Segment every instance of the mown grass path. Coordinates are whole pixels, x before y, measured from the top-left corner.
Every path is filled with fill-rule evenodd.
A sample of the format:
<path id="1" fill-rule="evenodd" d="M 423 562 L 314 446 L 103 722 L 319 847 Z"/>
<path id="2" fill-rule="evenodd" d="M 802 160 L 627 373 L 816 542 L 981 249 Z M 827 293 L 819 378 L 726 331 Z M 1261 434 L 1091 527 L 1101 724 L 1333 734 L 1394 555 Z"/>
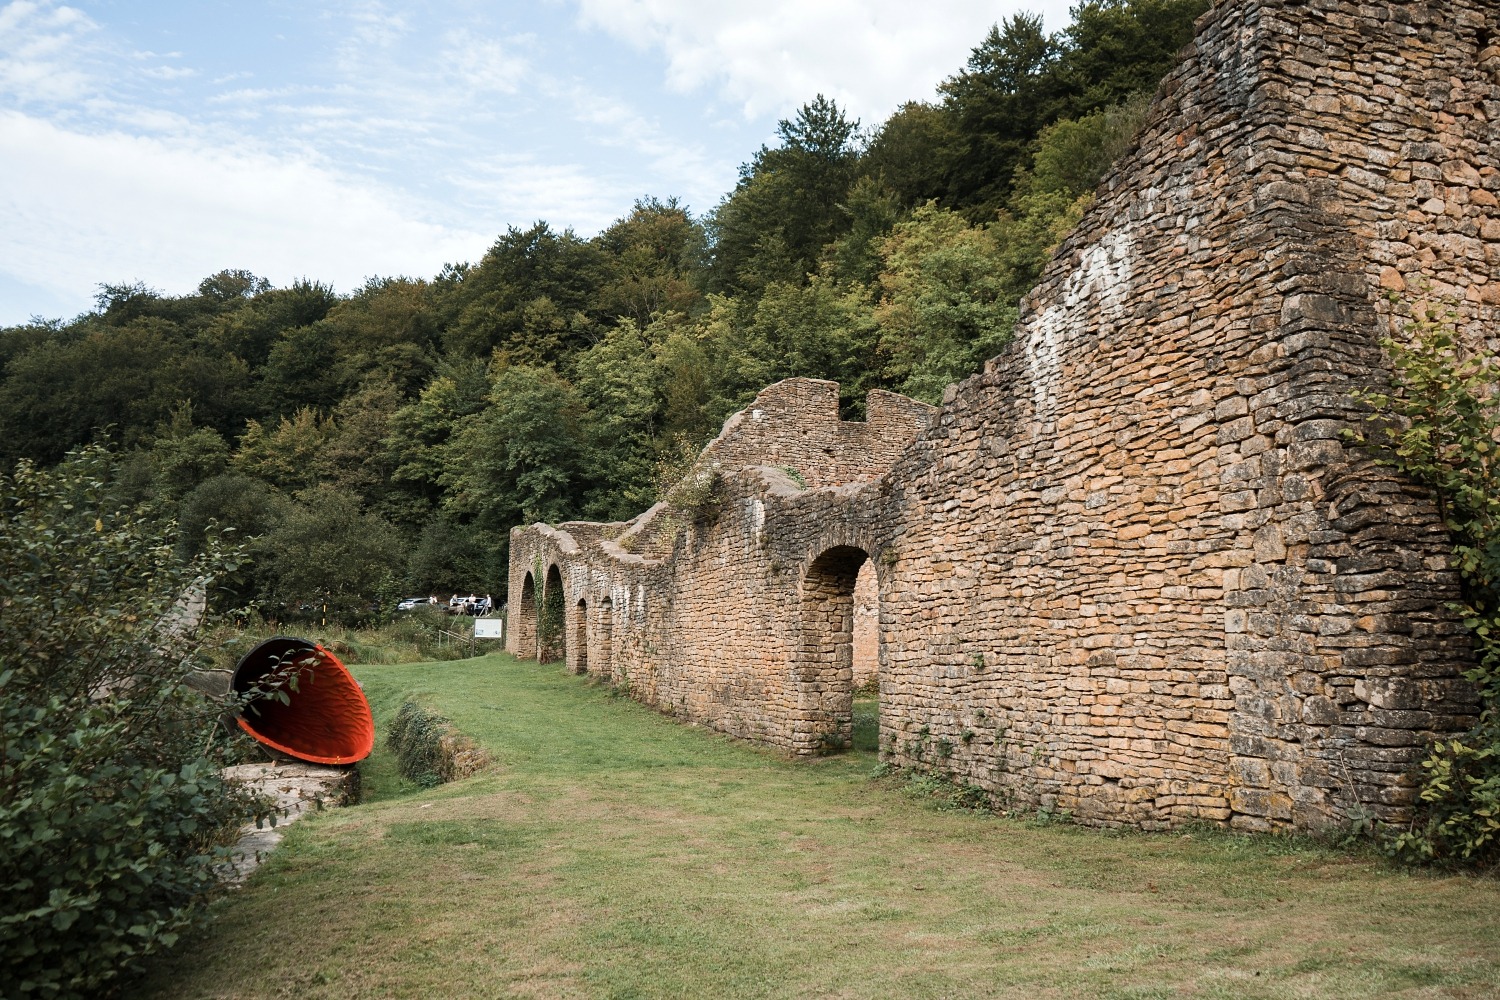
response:
<path id="1" fill-rule="evenodd" d="M 477 778 L 426 791 L 403 784 L 383 750 L 366 768 L 368 802 L 300 822 L 244 890 L 221 902 L 210 934 L 190 944 L 139 995 L 152 998 L 221 997 L 841 997 L 1491 997 L 1500 995 L 1500 884 L 1491 879 L 1409 873 L 1291 840 L 1215 834 L 1113 834 L 935 808 L 891 779 L 872 781 L 870 755 L 795 762 L 668 719 L 558 670 L 499 655 L 444 664 L 355 668 L 382 723 L 413 694 L 490 748 L 496 767 Z"/>

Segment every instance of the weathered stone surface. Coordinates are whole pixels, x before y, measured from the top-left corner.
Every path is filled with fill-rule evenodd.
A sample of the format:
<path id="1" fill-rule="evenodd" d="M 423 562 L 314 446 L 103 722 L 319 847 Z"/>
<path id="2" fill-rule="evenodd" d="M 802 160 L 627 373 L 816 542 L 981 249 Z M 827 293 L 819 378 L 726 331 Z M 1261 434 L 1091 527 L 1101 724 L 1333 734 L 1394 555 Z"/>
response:
<path id="1" fill-rule="evenodd" d="M 1394 818 L 1411 804 L 1410 768 L 1432 736 L 1467 725 L 1476 705 L 1461 677 L 1473 654 L 1447 604 L 1459 595 L 1433 502 L 1342 439 L 1361 413 L 1349 390 L 1388 379 L 1378 337 L 1398 328 L 1415 295 L 1452 304 L 1461 336 L 1492 348 L 1500 283 L 1500 207 L 1500 171 L 1491 119 L 1500 113 L 1500 82 L 1480 57 L 1496 11 L 1482 0 L 1371 5 L 1350 0 L 1223 0 L 1198 23 L 1195 41 L 1160 89 L 1147 124 L 1024 304 L 1016 342 L 931 409 L 890 394 L 871 396 L 868 424 L 839 422 L 832 384 L 795 379 L 770 387 L 707 448 L 699 468 L 723 472 L 723 505 L 696 518 L 659 505 L 628 524 L 516 528 L 511 537 L 512 652 L 537 655 L 536 606 L 549 578 L 565 597 L 564 648 L 571 667 L 628 682 L 633 695 L 666 711 L 797 753 L 818 753 L 847 742 L 856 661 L 856 584 L 863 565 L 876 576 L 882 754 L 902 766 L 937 768 L 1006 802 L 1066 810 L 1084 822 L 1157 828 L 1202 819 L 1248 829 L 1322 826 L 1358 809 Z"/>
<path id="2" fill-rule="evenodd" d="M 307 812 L 344 805 L 356 801 L 359 795 L 358 770 L 353 767 L 339 767 L 287 761 L 273 763 L 239 765 L 223 769 L 223 775 L 227 780 L 248 786 L 250 790 L 273 799 L 276 816 L 276 825 L 246 826 L 236 844 L 230 870 L 225 872 L 225 881 L 232 883 L 241 882 L 257 867 L 263 858 L 284 836 L 285 828 Z"/>

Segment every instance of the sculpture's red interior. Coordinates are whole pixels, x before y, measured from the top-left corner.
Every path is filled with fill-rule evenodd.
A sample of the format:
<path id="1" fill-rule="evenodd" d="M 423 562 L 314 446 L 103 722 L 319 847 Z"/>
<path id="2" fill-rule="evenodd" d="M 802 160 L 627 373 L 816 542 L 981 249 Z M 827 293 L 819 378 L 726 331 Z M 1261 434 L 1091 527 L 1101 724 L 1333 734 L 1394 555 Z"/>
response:
<path id="1" fill-rule="evenodd" d="M 305 639 L 278 637 L 262 642 L 239 661 L 232 683 L 235 691 L 242 695 L 255 689 L 280 686 L 290 696 L 287 704 L 274 697 L 260 697 L 249 703 L 238 721 L 241 728 L 261 743 L 302 760 L 326 764 L 350 764 L 367 757 L 374 747 L 374 726 L 370 708 L 357 682 L 333 653 Z M 295 688 L 280 679 L 292 675 L 296 677 Z"/>

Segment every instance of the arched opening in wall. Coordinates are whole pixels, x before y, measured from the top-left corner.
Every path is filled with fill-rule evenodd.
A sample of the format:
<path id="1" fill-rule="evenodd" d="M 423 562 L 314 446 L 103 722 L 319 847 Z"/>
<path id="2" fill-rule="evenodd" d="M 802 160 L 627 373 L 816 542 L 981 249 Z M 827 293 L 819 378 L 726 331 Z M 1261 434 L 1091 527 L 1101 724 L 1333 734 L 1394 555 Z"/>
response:
<path id="1" fill-rule="evenodd" d="M 513 629 L 515 634 L 514 645 L 517 655 L 524 657 L 531 657 L 537 655 L 537 609 L 535 595 L 535 583 L 531 573 L 527 572 L 523 578 Z"/>
<path id="2" fill-rule="evenodd" d="M 597 653 L 593 665 L 594 672 L 605 679 L 612 679 L 612 651 L 613 607 L 611 597 L 605 597 L 600 602 L 595 626 L 596 648 Z"/>
<path id="3" fill-rule="evenodd" d="M 805 729 L 794 736 L 795 749 L 803 753 L 829 753 L 852 749 L 876 751 L 879 737 L 879 599 L 874 567 L 864 549 L 840 545 L 821 554 L 811 563 L 802 586 L 802 636 L 797 674 L 802 687 L 800 700 Z"/>
<path id="4" fill-rule="evenodd" d="M 538 660 L 543 663 L 555 662 L 566 658 L 566 607 L 560 571 L 555 564 L 549 568 L 546 576 L 537 629 Z"/>
<path id="5" fill-rule="evenodd" d="M 858 571 L 855 582 L 851 661 L 853 695 L 851 749 L 872 754 L 878 752 L 879 734 L 880 677 L 879 664 L 880 641 L 879 618 L 880 614 L 878 584 L 873 560 L 865 559 Z"/>
<path id="6" fill-rule="evenodd" d="M 572 658 L 569 665 L 573 672 L 579 674 L 586 674 L 588 670 L 589 644 L 588 639 L 588 604 L 583 598 L 576 603 L 575 613 L 574 640 L 571 647 Z"/>

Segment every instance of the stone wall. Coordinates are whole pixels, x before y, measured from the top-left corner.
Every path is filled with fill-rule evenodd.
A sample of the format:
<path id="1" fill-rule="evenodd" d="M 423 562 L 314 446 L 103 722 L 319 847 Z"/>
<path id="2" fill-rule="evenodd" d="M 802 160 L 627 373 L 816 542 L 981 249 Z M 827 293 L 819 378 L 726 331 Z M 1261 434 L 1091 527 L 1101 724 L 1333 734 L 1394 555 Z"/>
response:
<path id="1" fill-rule="evenodd" d="M 627 682 L 641 699 L 710 726 L 807 754 L 846 744 L 854 673 L 860 569 L 876 578 L 882 754 L 901 766 L 937 769 L 1009 803 L 1065 810 L 1085 822 L 1156 827 L 1204 819 L 1252 829 L 1317 826 L 1361 814 L 1394 817 L 1410 802 L 1409 769 L 1428 740 L 1471 722 L 1475 698 L 1460 678 L 1471 650 L 1445 604 L 1458 594 L 1431 499 L 1343 443 L 1341 432 L 1359 417 L 1348 391 L 1386 378 L 1378 341 L 1422 295 L 1451 304 L 1471 342 L 1492 337 L 1500 291 L 1500 164 L 1490 120 L 1500 120 L 1500 50 L 1491 46 L 1495 10 L 1480 1 L 1375 4 L 1336 0 L 1243 0 L 1217 4 L 1159 92 L 1149 121 L 1025 303 L 1015 344 L 949 393 L 937 412 L 890 394 L 871 395 L 868 425 L 837 421 L 835 385 L 794 379 L 769 388 L 703 454 L 725 475 L 723 506 L 699 519 L 660 505 L 628 525 L 517 529 L 512 536 L 511 594 L 559 568 L 576 667 Z M 535 637 L 514 628 L 511 650 L 534 655 Z"/>

